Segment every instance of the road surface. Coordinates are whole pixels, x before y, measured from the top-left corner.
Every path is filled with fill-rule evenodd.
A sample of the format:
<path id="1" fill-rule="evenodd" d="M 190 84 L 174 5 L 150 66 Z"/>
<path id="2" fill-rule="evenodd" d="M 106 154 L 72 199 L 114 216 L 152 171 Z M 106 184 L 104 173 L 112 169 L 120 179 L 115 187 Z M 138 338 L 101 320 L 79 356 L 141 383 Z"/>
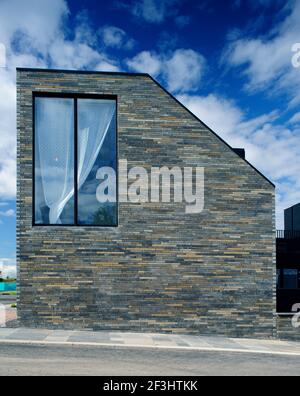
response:
<path id="1" fill-rule="evenodd" d="M 82 376 L 86 375 L 99 376 L 114 376 L 118 375 L 129 376 L 160 376 L 237 375 L 247 375 L 300 376 L 300 357 L 286 356 L 277 356 L 258 354 L 208 352 L 188 351 L 137 349 L 100 347 L 70 346 L 39 346 L 8 345 L 0 344 L 0 376 L 27 376 L 36 375 L 40 376 L 57 375 L 71 375 Z"/>

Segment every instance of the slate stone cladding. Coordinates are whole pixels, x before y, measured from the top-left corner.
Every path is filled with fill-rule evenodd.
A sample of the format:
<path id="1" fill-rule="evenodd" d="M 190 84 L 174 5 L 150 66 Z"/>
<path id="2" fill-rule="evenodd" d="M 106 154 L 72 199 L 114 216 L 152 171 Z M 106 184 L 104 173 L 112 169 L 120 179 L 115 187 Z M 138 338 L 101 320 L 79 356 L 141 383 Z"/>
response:
<path id="1" fill-rule="evenodd" d="M 275 190 L 272 184 L 235 153 L 210 130 L 183 107 L 149 76 L 107 73 L 76 73 L 17 69 L 17 129 L 18 133 L 17 238 L 18 285 L 18 316 L 22 326 L 70 329 L 116 330 L 175 333 L 224 335 L 232 337 L 272 337 L 276 334 L 275 305 Z M 32 227 L 33 155 L 33 91 L 42 92 L 118 95 L 118 157 L 128 160 L 128 167 L 143 166 L 150 170 L 151 166 L 205 167 L 205 209 L 201 214 L 185 215 L 185 204 L 119 203 L 119 228 L 79 227 Z"/>

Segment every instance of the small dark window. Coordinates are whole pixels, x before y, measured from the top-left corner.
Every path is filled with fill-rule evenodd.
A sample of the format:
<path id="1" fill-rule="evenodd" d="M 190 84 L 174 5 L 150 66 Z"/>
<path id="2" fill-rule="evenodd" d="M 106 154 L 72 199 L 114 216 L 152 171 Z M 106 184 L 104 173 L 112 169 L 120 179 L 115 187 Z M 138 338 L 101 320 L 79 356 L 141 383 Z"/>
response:
<path id="1" fill-rule="evenodd" d="M 284 269 L 283 272 L 283 288 L 286 289 L 298 289 L 298 276 L 299 278 L 298 270 L 296 269 Z"/>
<path id="2" fill-rule="evenodd" d="M 103 167 L 108 167 L 117 174 L 117 135 L 116 126 L 117 120 L 115 99 L 37 96 L 35 100 L 34 107 L 34 154 L 34 225 L 67 225 L 102 226 L 117 226 L 117 214 L 118 210 L 116 197 L 105 202 L 97 200 L 97 189 L 100 181 L 97 177 L 98 170 Z"/>

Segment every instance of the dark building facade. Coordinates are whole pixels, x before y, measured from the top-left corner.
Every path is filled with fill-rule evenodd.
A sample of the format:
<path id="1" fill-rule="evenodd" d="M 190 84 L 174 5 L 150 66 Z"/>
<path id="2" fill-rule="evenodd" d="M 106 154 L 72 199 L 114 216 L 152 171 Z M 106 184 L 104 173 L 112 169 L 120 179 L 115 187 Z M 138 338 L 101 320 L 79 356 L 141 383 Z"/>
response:
<path id="1" fill-rule="evenodd" d="M 300 302 L 300 203 L 294 206 L 285 210 L 285 230 L 277 232 L 277 308 L 277 312 L 282 313 L 291 313 L 294 305 Z"/>
<path id="2" fill-rule="evenodd" d="M 17 227 L 18 293 L 18 316 L 22 326 L 73 329 L 121 330 L 225 335 L 235 337 L 273 337 L 276 331 L 274 313 L 276 308 L 275 223 L 275 189 L 271 183 L 147 74 L 97 73 L 17 69 L 18 174 Z M 120 189 L 117 204 L 98 208 L 88 194 L 95 190 L 97 175 L 94 170 L 99 165 L 108 164 L 117 171 L 121 160 L 127 160 L 128 168 L 139 166 L 149 170 L 153 167 L 200 167 L 204 169 L 205 203 L 201 213 L 187 214 L 183 203 L 145 202 L 123 202 Z M 94 146 L 88 139 L 93 136 Z M 104 131 L 102 135 L 94 131 Z"/>
<path id="3" fill-rule="evenodd" d="M 299 204 L 292 206 L 292 207 L 285 210 L 285 231 L 295 231 L 300 233 L 300 202 Z"/>
<path id="4" fill-rule="evenodd" d="M 300 206 L 299 204 L 285 210 L 285 230 L 277 231 L 277 252 L 276 256 L 277 268 L 277 337 L 282 338 L 300 340 L 300 331 L 298 326 L 292 326 L 292 319 L 299 309 L 300 303 L 300 242 L 299 219 L 299 210 Z"/>

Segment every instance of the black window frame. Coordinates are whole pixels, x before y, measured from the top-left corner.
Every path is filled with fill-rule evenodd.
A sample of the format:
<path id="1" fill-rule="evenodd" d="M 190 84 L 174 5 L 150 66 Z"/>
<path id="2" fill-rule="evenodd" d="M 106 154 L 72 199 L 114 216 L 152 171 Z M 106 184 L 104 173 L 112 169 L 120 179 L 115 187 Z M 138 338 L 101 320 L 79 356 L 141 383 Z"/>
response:
<path id="1" fill-rule="evenodd" d="M 33 91 L 32 94 L 32 167 L 32 227 L 62 227 L 67 228 L 71 227 L 86 228 L 118 228 L 119 226 L 119 162 L 118 126 L 118 95 L 90 94 L 77 93 L 71 92 L 65 93 Z M 35 139 L 35 112 L 36 98 L 66 98 L 74 100 L 74 193 L 74 213 L 74 224 L 36 224 L 35 219 Z M 116 225 L 103 225 L 105 224 L 98 225 L 78 224 L 78 181 L 77 179 L 78 165 L 78 99 L 114 100 L 116 104 L 116 122 L 115 126 L 116 134 L 116 191 L 117 195 L 116 203 L 117 207 L 116 214 Z"/>

